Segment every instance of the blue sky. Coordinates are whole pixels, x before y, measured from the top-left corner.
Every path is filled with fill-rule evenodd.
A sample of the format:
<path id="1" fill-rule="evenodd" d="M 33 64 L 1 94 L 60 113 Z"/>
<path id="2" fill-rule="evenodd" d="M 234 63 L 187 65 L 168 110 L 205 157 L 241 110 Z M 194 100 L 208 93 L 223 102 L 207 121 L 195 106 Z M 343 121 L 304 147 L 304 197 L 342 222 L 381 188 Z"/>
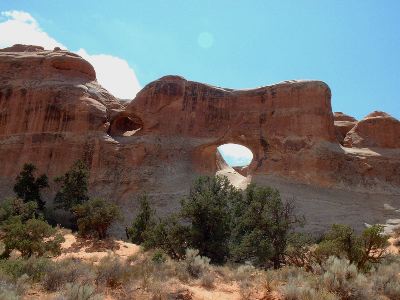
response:
<path id="1" fill-rule="evenodd" d="M 115 65 L 121 66 L 108 78 L 110 86 L 104 85 L 119 96 L 128 97 L 149 82 L 167 74 L 180 74 L 188 79 L 231 88 L 248 88 L 271 84 L 288 79 L 317 79 L 325 81 L 331 87 L 333 110 L 347 113 L 359 119 L 375 110 L 383 110 L 400 119 L 400 0 L 341 0 L 243 1 L 239 0 L 121 1 L 53 1 L 0 0 L 0 24 L 13 18 L 3 12 L 15 10 L 28 13 L 41 31 L 68 49 L 87 55 L 87 59 L 101 61 L 104 57 L 115 59 L 99 65 L 101 75 L 110 74 L 109 67 Z M 0 47 L 5 45 L 4 31 L 0 29 Z M 19 38 L 18 34 L 12 33 L 13 39 Z M 121 81 L 119 87 L 114 80 Z"/>

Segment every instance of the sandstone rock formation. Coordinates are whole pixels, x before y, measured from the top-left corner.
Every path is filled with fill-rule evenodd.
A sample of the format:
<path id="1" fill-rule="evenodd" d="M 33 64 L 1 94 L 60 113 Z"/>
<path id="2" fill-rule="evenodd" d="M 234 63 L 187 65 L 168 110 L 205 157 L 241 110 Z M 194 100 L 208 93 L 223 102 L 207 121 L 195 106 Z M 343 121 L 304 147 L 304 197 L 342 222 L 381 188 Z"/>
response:
<path id="1" fill-rule="evenodd" d="M 355 118 L 345 114 L 341 112 L 335 112 L 334 115 L 334 124 L 337 138 L 339 142 L 343 145 L 344 141 L 344 139 L 349 131 L 356 125 L 357 121 Z"/>
<path id="2" fill-rule="evenodd" d="M 384 148 L 400 148 L 400 121 L 396 119 L 384 112 L 375 111 L 367 116 L 356 124 L 346 135 L 344 141 L 344 145 L 348 147 L 354 147 L 363 148 L 367 147 Z"/>
<path id="3" fill-rule="evenodd" d="M 47 51 L 35 46 L 18 45 L 0 51 L 0 166 L 0 191 L 5 195 L 12 194 L 12 183 L 25 162 L 32 162 L 52 178 L 64 173 L 76 159 L 84 159 L 90 168 L 90 188 L 92 193 L 115 201 L 124 208 L 128 224 L 136 206 L 136 197 L 142 192 L 147 192 L 162 214 L 176 209 L 180 197 L 186 193 L 193 178 L 199 174 L 213 174 L 225 170 L 241 183 L 245 180 L 278 186 L 285 196 L 292 197 L 295 193 L 300 207 L 316 227 L 326 223 L 330 215 L 326 215 L 319 204 L 309 204 L 314 201 L 341 205 L 332 210 L 332 216 L 353 222 L 355 214 L 345 207 L 360 200 L 365 206 L 363 216 L 377 216 L 369 212 L 375 203 L 374 193 L 384 193 L 388 204 L 395 206 L 393 195 L 400 194 L 400 153 L 398 121 L 386 115 L 373 115 L 359 122 L 343 114 L 332 114 L 329 87 L 321 81 L 286 81 L 274 85 L 248 90 L 227 89 L 190 81 L 178 76 L 165 76 L 145 86 L 130 103 L 124 104 L 99 85 L 93 67 L 78 55 L 58 49 Z M 217 147 L 226 143 L 236 143 L 248 147 L 253 153 L 253 160 L 246 170 L 247 179 L 232 168 L 228 169 L 218 156 Z M 336 198 L 343 188 L 352 200 L 348 203 Z M 388 148 L 375 151 L 360 148 L 370 146 Z M 344 144 L 352 147 L 343 147 L 340 143 L 346 133 Z M 365 203 L 365 192 L 372 202 Z M 56 188 L 53 184 L 48 199 Z"/>

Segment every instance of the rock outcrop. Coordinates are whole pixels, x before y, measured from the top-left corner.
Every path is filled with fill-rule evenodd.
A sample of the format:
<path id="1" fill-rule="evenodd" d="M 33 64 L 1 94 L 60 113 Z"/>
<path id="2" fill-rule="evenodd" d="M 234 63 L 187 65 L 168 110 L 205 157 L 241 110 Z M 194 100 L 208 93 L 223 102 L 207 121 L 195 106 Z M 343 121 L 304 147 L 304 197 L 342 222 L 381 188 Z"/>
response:
<path id="1" fill-rule="evenodd" d="M 356 124 L 346 135 L 344 141 L 344 145 L 348 147 L 365 148 L 373 147 L 374 148 L 393 148 L 400 149 L 400 121 L 384 112 L 375 111 L 367 116 Z"/>
<path id="2" fill-rule="evenodd" d="M 123 206 L 128 222 L 137 204 L 136 197 L 146 191 L 162 214 L 176 209 L 179 198 L 186 194 L 193 178 L 199 174 L 214 174 L 228 168 L 217 154 L 217 147 L 226 143 L 236 143 L 248 147 L 253 153 L 253 160 L 244 173 L 255 182 L 271 185 L 278 180 L 284 194 L 295 185 L 301 190 L 308 190 L 313 186 L 313 191 L 307 194 L 298 193 L 300 206 L 312 199 L 329 197 L 328 201 L 336 201 L 334 196 L 327 196 L 326 189 L 344 189 L 351 193 L 357 190 L 366 193 L 400 194 L 400 156 L 399 121 L 387 115 L 372 115 L 359 122 L 343 114 L 333 114 L 331 108 L 331 90 L 322 81 L 289 81 L 249 90 L 236 90 L 212 86 L 187 80 L 178 76 L 165 76 L 145 86 L 129 104 L 123 103 L 98 84 L 93 67 L 78 55 L 58 49 L 47 51 L 35 46 L 18 45 L 0 51 L 0 166 L 0 191 L 5 195 L 12 195 L 12 183 L 25 162 L 32 162 L 52 178 L 62 174 L 78 159 L 83 159 L 90 167 L 90 188 L 92 193 L 114 201 Z M 315 209 L 304 208 L 318 225 L 321 212 L 309 213 Z M 370 151 L 364 147 L 383 147 L 382 151 Z M 231 168 L 230 172 L 237 178 L 246 178 Z M 52 184 L 48 200 L 56 187 Z"/>
<path id="3" fill-rule="evenodd" d="M 345 144 L 344 143 L 344 139 L 349 131 L 356 125 L 357 121 L 355 118 L 345 114 L 341 112 L 335 112 L 334 115 L 334 124 L 337 138 L 341 145 Z"/>

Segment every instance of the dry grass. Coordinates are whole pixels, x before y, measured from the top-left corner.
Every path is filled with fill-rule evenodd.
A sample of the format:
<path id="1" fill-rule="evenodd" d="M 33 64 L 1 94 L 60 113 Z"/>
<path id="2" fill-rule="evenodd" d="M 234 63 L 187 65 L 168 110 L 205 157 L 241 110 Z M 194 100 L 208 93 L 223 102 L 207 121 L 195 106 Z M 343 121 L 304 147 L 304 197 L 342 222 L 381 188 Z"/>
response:
<path id="1" fill-rule="evenodd" d="M 178 261 L 170 259 L 162 251 L 156 250 L 146 252 L 140 251 L 128 252 L 132 255 L 119 256 L 117 249 L 113 252 L 114 243 L 104 243 L 100 246 L 107 250 L 102 257 L 91 260 L 90 255 L 96 256 L 100 251 L 87 252 L 84 258 L 72 258 L 68 257 L 54 260 L 32 258 L 28 261 L 13 259 L 0 261 L 0 299 L 18 299 L 29 290 L 30 295 L 36 294 L 38 299 L 94 300 L 101 299 L 113 300 L 122 299 L 222 299 L 271 299 L 276 300 L 285 299 L 304 300 L 325 299 L 329 300 L 342 299 L 400 299 L 400 258 L 395 255 L 389 256 L 385 261 L 373 268 L 367 273 L 359 273 L 355 267 L 345 260 L 331 257 L 319 267 L 314 266 L 312 272 L 298 267 L 287 266 L 277 270 L 261 270 L 248 265 L 226 264 L 222 266 L 211 265 L 208 258 L 199 256 L 196 250 L 188 250 L 185 259 Z M 68 254 L 81 253 L 82 249 L 70 241 L 70 247 L 63 251 Z M 87 243 L 79 243 L 83 248 L 87 247 Z M 124 244 L 119 243 L 121 249 Z"/>

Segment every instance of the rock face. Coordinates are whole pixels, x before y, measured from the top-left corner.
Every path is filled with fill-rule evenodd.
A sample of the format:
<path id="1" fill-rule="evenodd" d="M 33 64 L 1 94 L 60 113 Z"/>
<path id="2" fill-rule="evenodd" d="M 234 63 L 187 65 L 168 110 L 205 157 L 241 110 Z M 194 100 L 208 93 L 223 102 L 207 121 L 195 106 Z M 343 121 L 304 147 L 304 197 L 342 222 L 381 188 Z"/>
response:
<path id="1" fill-rule="evenodd" d="M 355 118 L 345 114 L 341 112 L 335 112 L 334 115 L 334 124 L 335 128 L 336 136 L 339 142 L 343 145 L 344 143 L 344 139 L 349 131 L 356 125 L 357 121 Z"/>
<path id="2" fill-rule="evenodd" d="M 383 112 L 375 111 L 356 124 L 346 135 L 344 141 L 344 145 L 348 147 L 355 147 L 362 148 L 366 147 L 385 148 L 400 148 L 400 121 L 394 118 L 388 114 Z"/>
<path id="3" fill-rule="evenodd" d="M 44 51 L 32 46 L 24 47 L 18 45 L 7 49 L 0 56 L 0 159 L 2 167 L 1 176 L 14 177 L 17 169 L 25 162 L 30 161 L 35 162 L 41 170 L 54 175 L 68 167 L 72 161 L 87 154 L 87 149 L 91 149 L 102 139 L 106 137 L 112 114 L 122 109 L 122 105 L 111 95 L 107 91 L 97 84 L 95 72 L 90 64 L 75 54 L 64 51 Z"/>
<path id="4" fill-rule="evenodd" d="M 52 178 L 62 174 L 78 159 L 83 159 L 90 167 L 90 189 L 92 193 L 115 201 L 124 208 L 128 223 L 137 206 L 136 197 L 145 191 L 163 214 L 176 209 L 180 197 L 186 194 L 193 178 L 199 174 L 212 174 L 228 170 L 233 177 L 265 184 L 284 181 L 283 194 L 296 184 L 299 190 L 308 190 L 311 186 L 322 190 L 317 194 L 299 194 L 300 207 L 311 198 L 326 197 L 335 202 L 335 196 L 326 196 L 326 189 L 345 189 L 351 194 L 355 189 L 369 194 L 379 191 L 388 195 L 400 194 L 400 168 L 399 121 L 387 115 L 373 115 L 357 123 L 355 119 L 343 114 L 332 114 L 329 87 L 321 81 L 286 81 L 274 85 L 248 90 L 227 89 L 190 81 L 178 76 L 165 76 L 145 86 L 129 104 L 124 104 L 99 85 L 93 67 L 78 55 L 58 49 L 46 51 L 39 47 L 18 45 L 0 51 L 0 166 L 0 192 L 10 196 L 15 177 L 26 162 L 32 162 Z M 247 146 L 253 153 L 253 160 L 242 175 L 226 165 L 217 152 L 217 147 L 228 142 Z M 370 146 L 392 149 L 376 152 L 358 148 Z M 303 208 L 317 221 L 322 212 Z M 52 184 L 52 188 L 47 195 L 50 200 L 56 186 Z M 341 142 L 353 148 L 342 147 Z M 322 220 L 313 223 L 321 224 Z"/>

